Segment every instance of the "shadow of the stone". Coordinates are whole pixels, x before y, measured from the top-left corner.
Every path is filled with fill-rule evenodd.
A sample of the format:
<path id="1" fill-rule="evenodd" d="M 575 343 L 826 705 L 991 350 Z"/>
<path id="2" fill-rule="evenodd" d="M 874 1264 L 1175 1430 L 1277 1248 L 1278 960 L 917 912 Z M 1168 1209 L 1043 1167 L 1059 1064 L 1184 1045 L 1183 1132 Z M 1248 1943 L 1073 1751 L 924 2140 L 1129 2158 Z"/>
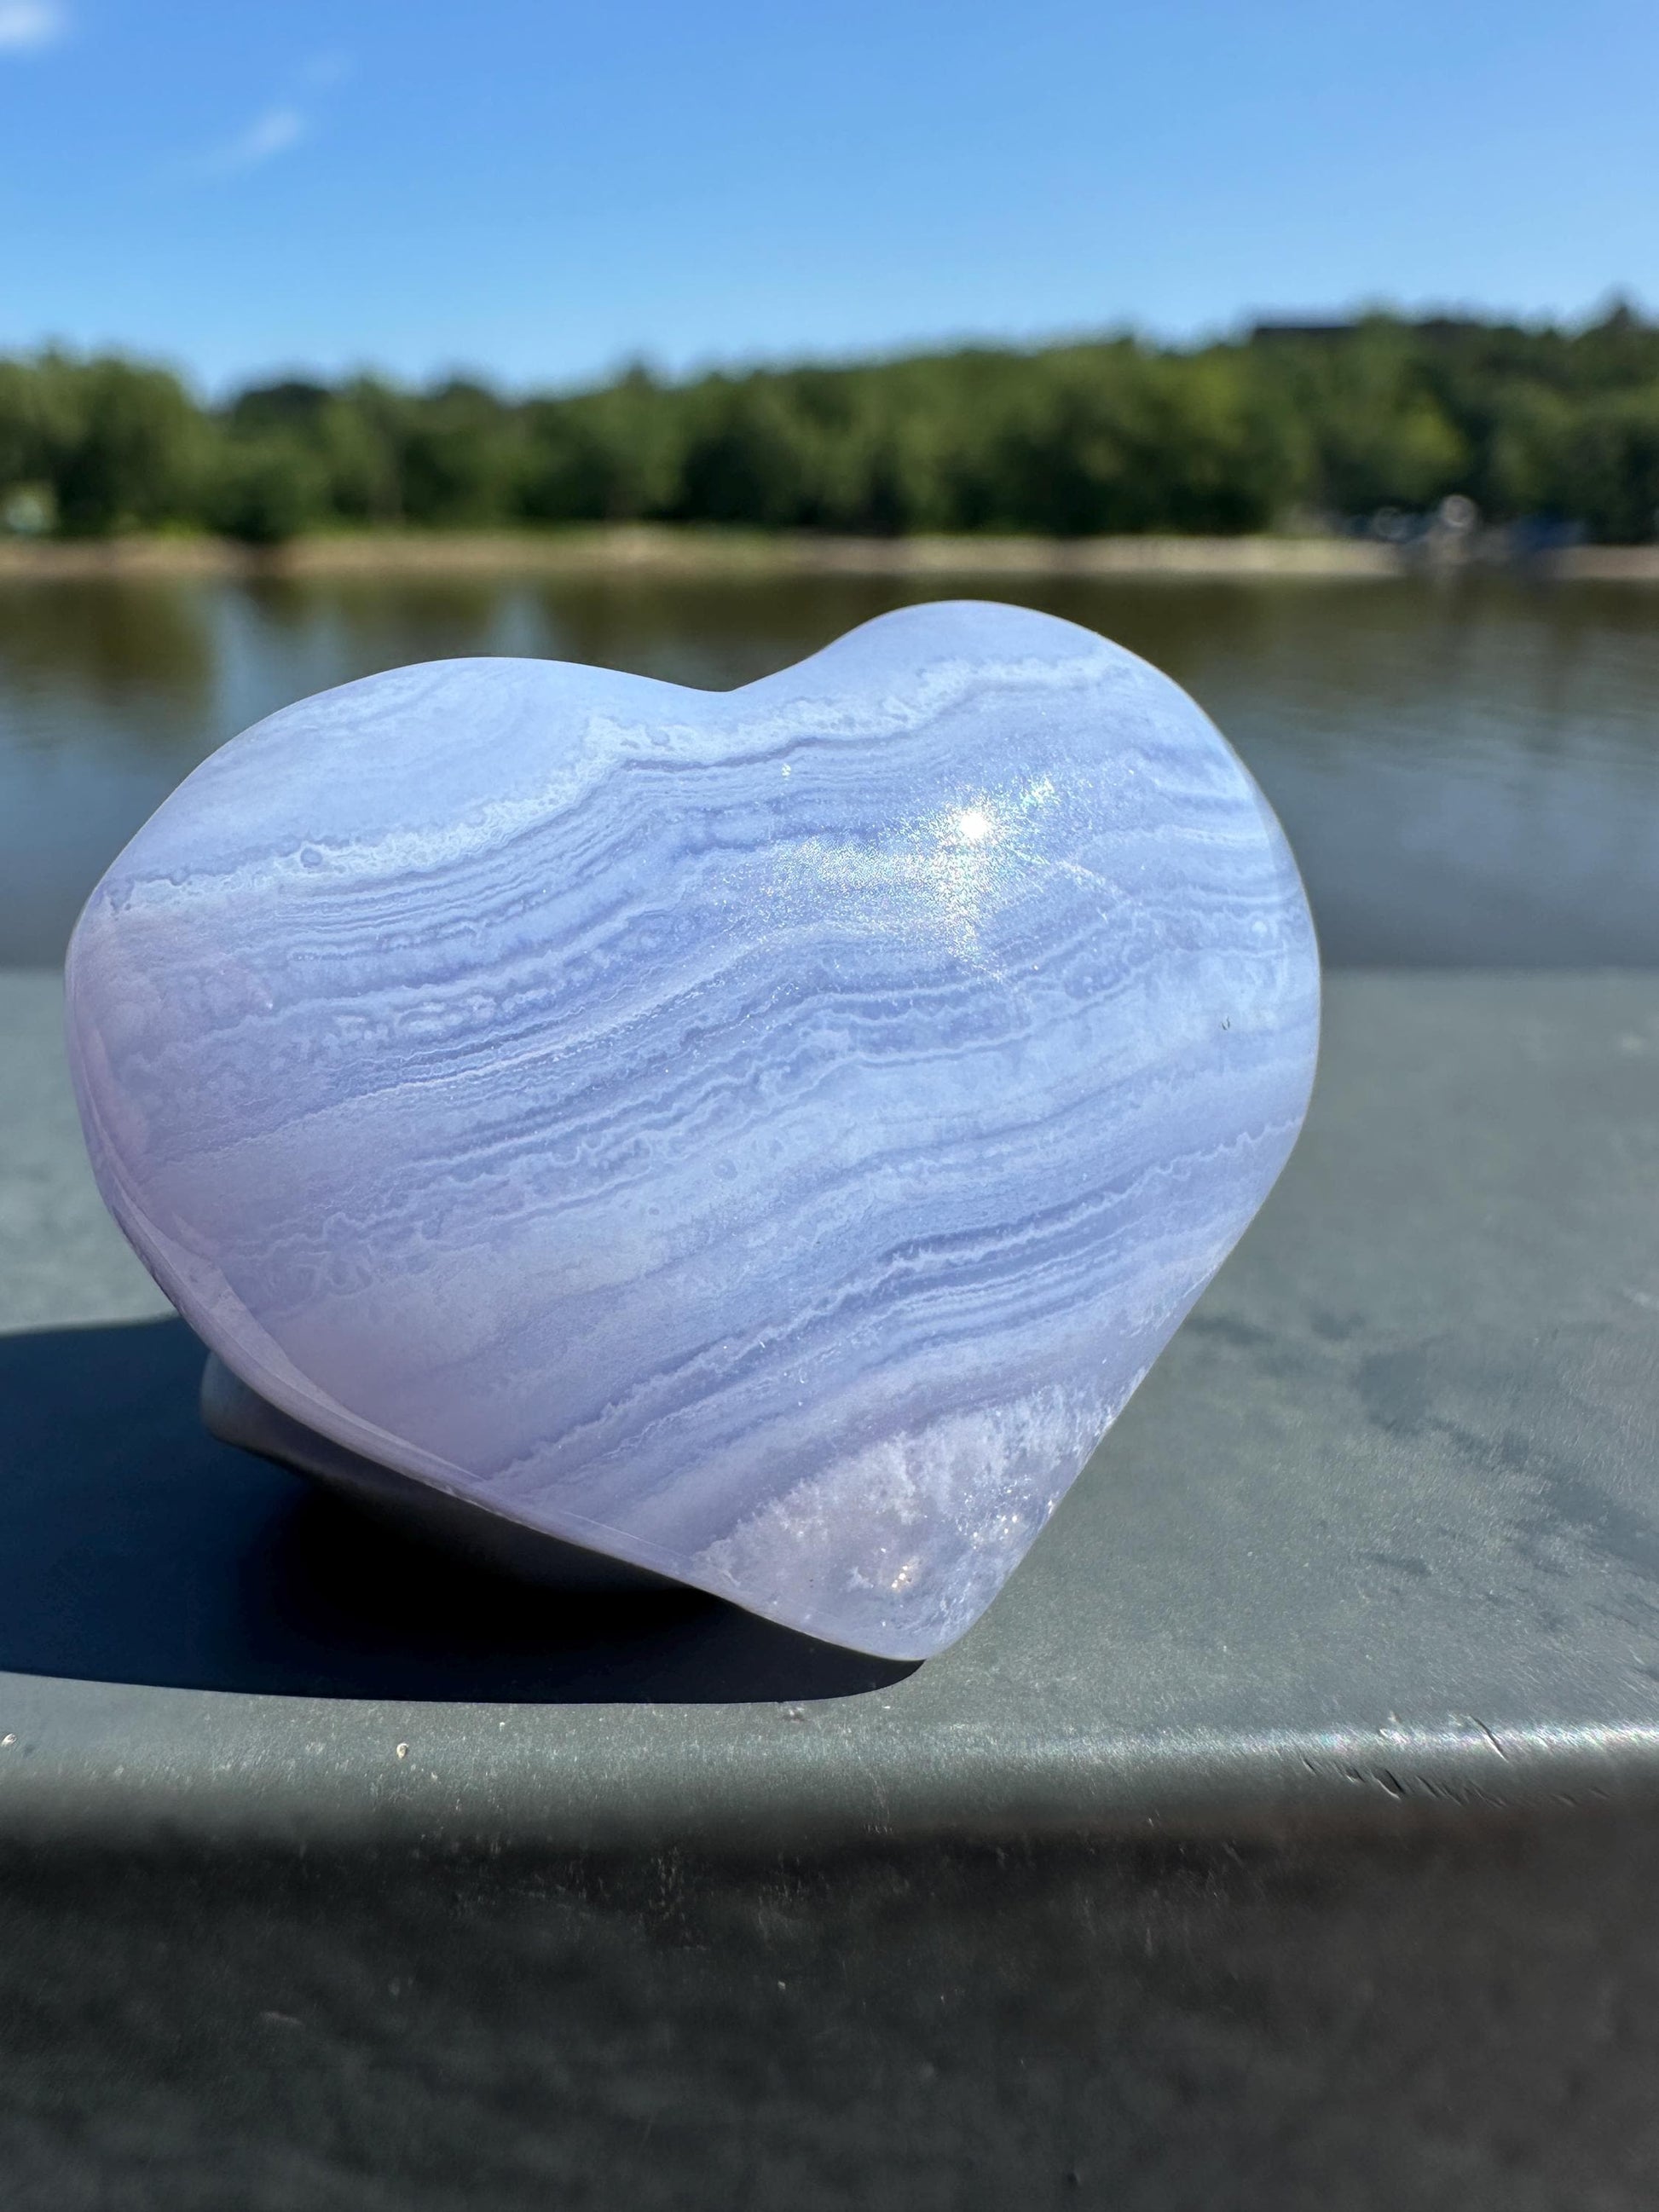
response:
<path id="1" fill-rule="evenodd" d="M 0 1669 L 72 1678 L 264 1693 L 468 1701 L 692 1703 L 791 1700 L 854 1694 L 899 1680 L 914 1668 L 817 1644 L 690 1590 L 564 1597 L 480 1570 L 400 1534 L 283 1469 L 213 1440 L 197 1419 L 202 1346 L 181 1322 L 171 1321 L 0 1335 Z"/>

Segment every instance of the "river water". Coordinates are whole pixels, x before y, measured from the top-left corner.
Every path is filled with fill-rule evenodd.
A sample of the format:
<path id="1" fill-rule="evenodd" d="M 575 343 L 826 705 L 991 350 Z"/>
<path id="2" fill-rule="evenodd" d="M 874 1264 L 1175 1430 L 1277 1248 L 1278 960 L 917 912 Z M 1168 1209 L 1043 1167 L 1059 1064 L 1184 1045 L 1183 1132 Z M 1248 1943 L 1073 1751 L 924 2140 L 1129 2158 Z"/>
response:
<path id="1" fill-rule="evenodd" d="M 1542 586 L 1480 577 L 1382 583 L 1060 581 L 980 590 L 1024 600 L 1097 629 L 1158 663 L 1194 693 L 1232 740 L 1280 813 L 1306 877 L 1328 963 L 1352 965 L 1659 965 L 1659 591 L 1629 586 Z M 911 599 L 973 595 L 975 584 L 842 579 L 606 580 L 0 583 L 0 965 L 57 963 L 81 902 L 120 845 L 197 761 L 247 723 L 305 693 L 412 659 L 481 653 L 536 654 L 610 664 L 685 684 L 719 687 L 746 682 L 803 655 L 856 623 Z"/>

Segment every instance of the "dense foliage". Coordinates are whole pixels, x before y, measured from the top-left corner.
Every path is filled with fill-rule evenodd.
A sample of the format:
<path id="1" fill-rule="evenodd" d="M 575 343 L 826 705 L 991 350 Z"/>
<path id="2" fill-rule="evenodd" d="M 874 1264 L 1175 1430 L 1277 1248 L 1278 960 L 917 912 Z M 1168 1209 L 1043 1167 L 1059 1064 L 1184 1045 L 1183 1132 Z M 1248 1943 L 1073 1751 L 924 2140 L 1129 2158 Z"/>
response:
<path id="1" fill-rule="evenodd" d="M 599 391 L 510 400 L 459 379 L 417 393 L 366 378 L 333 387 L 295 380 L 245 392 L 222 409 L 203 408 L 170 372 L 118 359 L 43 356 L 0 361 L 0 518 L 72 535 L 185 526 L 269 543 L 312 527 L 398 523 L 447 527 L 644 519 L 881 533 L 989 530 L 1073 534 L 1155 531 L 1231 533 L 1273 528 L 1299 514 L 1346 520 L 1388 507 L 1421 512 L 1454 492 L 1472 498 L 1486 519 L 1554 518 L 1609 541 L 1659 535 L 1659 329 L 1621 308 L 1577 332 L 1451 319 L 1413 323 L 1378 315 L 1347 326 L 1266 325 L 1236 341 L 1180 351 L 1125 338 L 1023 352 L 981 348 L 860 366 L 762 370 L 670 385 L 638 369 Z"/>

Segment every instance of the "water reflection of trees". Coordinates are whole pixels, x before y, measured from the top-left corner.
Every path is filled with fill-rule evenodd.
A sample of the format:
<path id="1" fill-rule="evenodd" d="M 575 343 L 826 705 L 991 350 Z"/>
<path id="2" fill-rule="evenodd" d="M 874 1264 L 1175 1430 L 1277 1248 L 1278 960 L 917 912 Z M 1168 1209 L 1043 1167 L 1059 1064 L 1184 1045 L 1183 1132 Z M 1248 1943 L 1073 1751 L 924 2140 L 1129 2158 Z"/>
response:
<path id="1" fill-rule="evenodd" d="M 0 701 L 9 699 L 17 722 L 12 741 L 70 722 L 96 725 L 117 744 L 125 740 L 187 749 L 207 718 L 212 696 L 217 645 L 210 594 L 197 582 L 102 580 L 9 582 L 0 592 Z"/>
<path id="2" fill-rule="evenodd" d="M 361 674 L 423 659 L 457 657 L 500 649 L 495 642 L 502 624 L 505 589 L 496 580 L 444 577 L 257 580 L 245 586 L 247 602 L 266 629 L 293 645 L 310 648 L 325 638 L 343 665 Z"/>
<path id="3" fill-rule="evenodd" d="M 581 660 L 714 689 L 744 683 L 799 659 L 864 619 L 914 599 L 985 594 L 1023 600 L 1116 638 L 1184 683 L 1236 744 L 1283 817 L 1309 879 L 1328 953 L 1340 960 L 1659 961 L 1659 640 L 1649 593 L 1615 586 L 1534 587 L 1501 577 L 1449 577 L 1376 584 L 1195 580 L 762 577 L 743 580 L 610 577 L 270 580 L 252 585 L 108 581 L 0 586 L 0 957 L 50 957 L 100 867 L 178 779 L 212 745 L 288 701 L 376 670 L 422 659 L 509 653 Z"/>

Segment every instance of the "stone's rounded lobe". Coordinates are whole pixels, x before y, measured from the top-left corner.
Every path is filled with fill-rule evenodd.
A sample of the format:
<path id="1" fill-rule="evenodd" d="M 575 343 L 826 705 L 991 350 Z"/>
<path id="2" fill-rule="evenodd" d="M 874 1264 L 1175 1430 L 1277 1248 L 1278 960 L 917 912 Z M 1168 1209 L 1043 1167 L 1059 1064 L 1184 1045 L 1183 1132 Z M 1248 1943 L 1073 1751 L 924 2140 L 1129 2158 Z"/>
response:
<path id="1" fill-rule="evenodd" d="M 259 1397 L 214 1353 L 207 1355 L 198 1399 L 202 1425 L 216 1438 L 301 1474 L 400 1530 L 499 1575 L 536 1583 L 563 1596 L 675 1592 L 684 1599 L 686 1587 L 611 1555 L 576 1547 L 351 1451 L 301 1425 Z"/>
<path id="2" fill-rule="evenodd" d="M 720 695 L 568 665 L 493 659 L 409 667 L 300 702 L 234 740 L 186 780 L 108 871 L 77 926 L 67 972 L 71 1062 L 94 1169 L 111 1208 L 165 1291 L 230 1369 L 279 1410 L 354 1452 L 552 1534 L 707 1589 L 808 1633 L 900 1659 L 943 1648 L 983 1611 L 1267 1192 L 1300 1127 L 1317 1049 L 1318 958 L 1301 884 L 1280 830 L 1240 763 L 1193 701 L 1149 665 L 1074 625 L 1009 605 L 953 603 L 889 614 L 780 675 Z"/>

